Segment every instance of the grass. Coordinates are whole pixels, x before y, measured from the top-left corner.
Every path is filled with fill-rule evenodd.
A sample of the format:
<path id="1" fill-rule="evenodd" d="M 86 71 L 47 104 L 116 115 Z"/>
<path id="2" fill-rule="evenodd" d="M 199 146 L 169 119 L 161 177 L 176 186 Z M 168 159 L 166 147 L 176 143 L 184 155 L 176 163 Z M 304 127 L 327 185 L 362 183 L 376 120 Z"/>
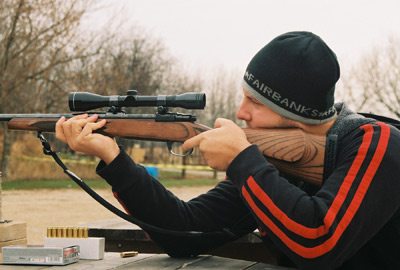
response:
<path id="1" fill-rule="evenodd" d="M 74 181 L 67 179 L 48 179 L 26 180 L 21 179 L 2 183 L 2 189 L 5 190 L 45 189 L 52 189 L 75 188 L 80 188 Z M 164 172 L 160 174 L 159 180 L 165 187 L 193 186 L 213 186 L 221 180 L 212 179 L 203 176 L 189 175 L 183 179 L 180 178 L 180 172 Z M 106 189 L 111 188 L 106 181 L 101 179 L 89 179 L 84 181 L 87 185 L 94 189 Z"/>
<path id="2" fill-rule="evenodd" d="M 35 189 L 52 189 L 73 188 L 80 188 L 77 184 L 71 180 L 60 179 L 60 180 L 54 179 L 56 180 L 48 179 L 39 179 L 35 180 L 18 180 L 7 182 L 3 182 L 2 185 L 3 190 L 12 190 Z M 84 182 L 92 188 L 106 188 L 110 186 L 104 181 L 98 180 L 88 180 Z"/>

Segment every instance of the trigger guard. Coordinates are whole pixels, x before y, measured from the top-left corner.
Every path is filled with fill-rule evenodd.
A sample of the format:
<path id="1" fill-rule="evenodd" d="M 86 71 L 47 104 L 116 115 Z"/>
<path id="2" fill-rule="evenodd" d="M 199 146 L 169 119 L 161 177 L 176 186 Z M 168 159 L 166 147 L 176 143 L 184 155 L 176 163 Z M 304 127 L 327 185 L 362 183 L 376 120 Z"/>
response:
<path id="1" fill-rule="evenodd" d="M 174 152 L 173 153 L 172 146 L 175 142 L 167 142 L 167 146 L 169 151 L 172 155 L 180 157 L 184 157 L 188 156 L 193 153 L 193 148 L 190 149 L 183 154 L 178 154 Z"/>

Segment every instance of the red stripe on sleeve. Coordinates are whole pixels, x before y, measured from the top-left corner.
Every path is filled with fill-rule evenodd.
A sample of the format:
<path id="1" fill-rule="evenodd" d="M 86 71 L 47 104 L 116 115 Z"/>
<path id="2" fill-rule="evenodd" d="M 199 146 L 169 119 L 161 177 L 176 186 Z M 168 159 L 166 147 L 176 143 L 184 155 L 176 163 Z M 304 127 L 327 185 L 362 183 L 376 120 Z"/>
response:
<path id="1" fill-rule="evenodd" d="M 242 187 L 242 192 L 244 197 L 250 206 L 263 223 L 269 228 L 294 252 L 306 258 L 313 258 L 324 254 L 333 248 L 353 218 L 359 207 L 380 164 L 385 153 L 390 135 L 390 129 L 385 123 L 378 123 L 381 128 L 381 135 L 376 150 L 356 192 L 354 197 L 340 222 L 330 238 L 323 243 L 313 248 L 306 248 L 294 242 L 275 225 L 258 207 L 254 202 L 246 189 Z M 315 239 L 326 234 L 335 219 L 340 208 L 341 208 L 351 186 L 365 158 L 368 149 L 372 140 L 373 130 L 372 125 L 366 125 L 360 128 L 365 129 L 365 134 L 357 155 L 348 173 L 324 219 L 324 225 L 317 228 L 309 228 L 292 220 L 281 210 L 275 205 L 271 199 L 258 185 L 252 177 L 249 177 L 248 184 L 251 191 L 255 196 L 288 230 L 305 238 Z"/>
<path id="2" fill-rule="evenodd" d="M 117 192 L 113 192 L 113 194 L 114 196 L 124 209 L 128 215 L 131 215 L 129 211 L 126 207 L 124 203 L 119 199 Z"/>
<path id="3" fill-rule="evenodd" d="M 113 192 L 113 194 L 114 196 L 124 209 L 125 210 L 127 214 L 131 216 L 131 214 L 128 210 L 125 205 L 119 198 L 117 192 Z M 149 240 L 152 240 L 150 236 L 146 231 L 145 234 Z"/>
<path id="4" fill-rule="evenodd" d="M 363 137 L 363 140 L 356 157 L 337 194 L 324 219 L 324 225 L 317 228 L 308 228 L 291 219 L 281 210 L 277 207 L 271 199 L 257 184 L 253 178 L 249 178 L 248 184 L 252 192 L 268 209 L 287 229 L 305 238 L 314 239 L 322 236 L 329 232 L 329 230 L 347 195 L 364 160 L 371 142 L 372 141 L 373 129 L 371 125 Z"/>

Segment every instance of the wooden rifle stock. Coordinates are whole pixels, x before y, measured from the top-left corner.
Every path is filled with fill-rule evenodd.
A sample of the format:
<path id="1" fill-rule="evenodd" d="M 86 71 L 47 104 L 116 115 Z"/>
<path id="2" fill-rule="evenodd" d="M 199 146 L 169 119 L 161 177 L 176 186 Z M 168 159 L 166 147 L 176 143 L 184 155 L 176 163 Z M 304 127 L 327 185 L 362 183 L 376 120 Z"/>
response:
<path id="1" fill-rule="evenodd" d="M 250 143 L 258 146 L 259 150 L 266 158 L 270 162 L 278 168 L 278 170 L 316 185 L 322 185 L 325 147 L 325 136 L 306 133 L 299 129 L 246 129 L 244 130 Z M 210 129 L 209 127 L 199 124 L 191 122 L 157 122 L 152 119 L 131 119 L 109 118 L 105 127 L 98 132 L 113 137 L 120 137 L 144 140 L 150 140 L 170 142 L 182 142 L 201 133 Z M 8 129 L 25 130 L 47 132 L 54 132 L 56 123 L 61 115 L 59 117 L 21 118 L 12 118 L 9 122 Z"/>
<path id="2" fill-rule="evenodd" d="M 269 162 L 276 166 L 278 170 L 316 185 L 322 186 L 324 164 L 325 146 L 326 140 L 325 136 L 307 133 L 304 132 L 300 129 L 292 129 L 244 129 L 247 136 L 248 141 L 253 144 L 258 146 L 259 151 L 264 155 Z"/>

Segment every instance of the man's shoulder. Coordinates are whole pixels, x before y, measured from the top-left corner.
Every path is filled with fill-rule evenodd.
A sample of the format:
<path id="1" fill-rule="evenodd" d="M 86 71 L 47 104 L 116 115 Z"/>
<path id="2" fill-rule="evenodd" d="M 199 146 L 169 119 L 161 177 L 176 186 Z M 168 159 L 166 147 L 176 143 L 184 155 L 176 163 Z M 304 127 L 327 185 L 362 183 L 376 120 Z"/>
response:
<path id="1" fill-rule="evenodd" d="M 376 122 L 376 120 L 368 118 L 360 114 L 353 111 L 348 107 L 346 103 L 336 103 L 335 106 L 338 112 L 338 116 L 335 122 L 330 129 L 326 135 L 337 135 L 339 140 L 340 140 L 346 137 L 350 134 L 357 130 L 362 126 L 366 124 Z"/>
<path id="2" fill-rule="evenodd" d="M 400 129 L 400 120 L 389 117 L 386 116 L 369 113 L 358 113 L 368 119 L 371 119 L 377 122 L 384 123 L 393 127 L 399 131 Z"/>

